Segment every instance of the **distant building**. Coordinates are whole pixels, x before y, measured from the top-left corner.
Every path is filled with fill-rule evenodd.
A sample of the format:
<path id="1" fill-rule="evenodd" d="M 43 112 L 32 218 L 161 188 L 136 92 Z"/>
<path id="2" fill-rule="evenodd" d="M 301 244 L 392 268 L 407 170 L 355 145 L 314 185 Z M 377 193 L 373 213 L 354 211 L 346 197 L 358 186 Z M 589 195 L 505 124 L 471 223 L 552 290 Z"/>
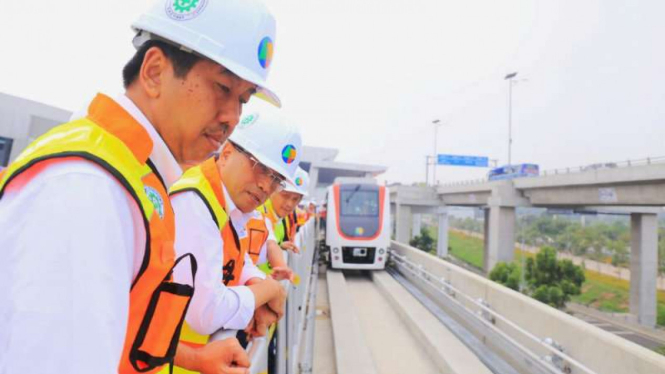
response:
<path id="1" fill-rule="evenodd" d="M 61 123 L 67 122 L 71 116 L 71 112 L 48 105 L 6 94 L 0 93 L 0 165 L 6 165 L 18 155 L 29 143 L 49 130 L 53 127 Z"/>
<path id="2" fill-rule="evenodd" d="M 301 167 L 310 173 L 310 186 L 309 195 L 320 202 L 325 198 L 325 194 L 326 188 L 332 184 L 337 177 L 375 177 L 385 172 L 388 168 L 384 166 L 339 162 L 334 161 L 339 152 L 337 149 L 317 147 L 304 146 L 301 161 Z"/>

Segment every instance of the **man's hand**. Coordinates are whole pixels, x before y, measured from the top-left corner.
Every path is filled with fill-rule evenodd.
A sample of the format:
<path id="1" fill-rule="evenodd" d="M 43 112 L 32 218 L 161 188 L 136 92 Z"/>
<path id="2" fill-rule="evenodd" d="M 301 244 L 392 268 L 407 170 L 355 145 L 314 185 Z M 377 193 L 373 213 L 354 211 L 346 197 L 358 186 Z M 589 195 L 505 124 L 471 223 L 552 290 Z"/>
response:
<path id="1" fill-rule="evenodd" d="M 284 280 L 288 280 L 292 283 L 294 282 L 295 278 L 295 276 L 293 272 L 289 267 L 285 266 L 281 267 L 276 267 L 272 269 L 272 275 L 271 273 L 272 278 L 273 278 L 278 281 Z"/>
<path id="2" fill-rule="evenodd" d="M 245 331 L 249 335 L 253 337 L 258 337 L 265 336 L 267 332 L 268 327 L 274 323 L 278 322 L 278 315 L 274 312 L 266 305 L 264 305 L 256 309 L 253 317 Z"/>
<path id="3" fill-rule="evenodd" d="M 281 248 L 284 250 L 287 250 L 293 252 L 297 254 L 301 252 L 300 251 L 298 247 L 293 243 L 289 241 L 286 241 L 281 244 Z"/>
<path id="4" fill-rule="evenodd" d="M 286 290 L 280 285 L 277 289 L 278 293 L 274 295 L 272 299 L 266 304 L 270 310 L 276 314 L 279 320 L 284 314 L 284 310 L 287 294 Z"/>
<path id="5" fill-rule="evenodd" d="M 223 340 L 211 342 L 200 348 L 193 348 L 183 344 L 179 344 L 176 355 L 175 364 L 183 368 L 205 374 L 248 374 L 250 364 L 249 357 L 236 338 L 231 338 Z"/>

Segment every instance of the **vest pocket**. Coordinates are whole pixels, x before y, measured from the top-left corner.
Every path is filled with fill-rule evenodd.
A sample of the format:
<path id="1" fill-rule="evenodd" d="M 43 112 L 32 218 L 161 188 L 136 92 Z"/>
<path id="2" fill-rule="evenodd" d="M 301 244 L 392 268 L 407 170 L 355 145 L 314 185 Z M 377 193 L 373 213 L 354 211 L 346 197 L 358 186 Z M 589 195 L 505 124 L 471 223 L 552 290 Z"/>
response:
<path id="1" fill-rule="evenodd" d="M 140 372 L 146 372 L 168 363 L 172 363 L 177 347 L 178 339 L 191 298 L 194 292 L 194 286 L 193 282 L 196 271 L 196 261 L 190 253 L 179 257 L 173 268 L 185 257 L 191 257 L 192 274 L 192 285 L 182 284 L 171 281 L 172 269 L 167 277 L 158 287 L 152 295 L 144 317 L 139 328 L 135 341 L 130 352 L 130 362 L 135 369 Z"/>

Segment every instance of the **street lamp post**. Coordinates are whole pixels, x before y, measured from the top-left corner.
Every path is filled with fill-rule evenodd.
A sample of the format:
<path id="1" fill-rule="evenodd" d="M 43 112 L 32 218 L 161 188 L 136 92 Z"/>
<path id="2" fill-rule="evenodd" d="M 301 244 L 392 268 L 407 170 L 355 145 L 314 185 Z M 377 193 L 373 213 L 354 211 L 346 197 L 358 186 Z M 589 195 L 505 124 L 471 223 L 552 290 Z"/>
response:
<path id="1" fill-rule="evenodd" d="M 512 137 L 512 93 L 513 79 L 517 76 L 518 72 L 513 72 L 505 76 L 504 80 L 508 80 L 509 90 L 509 94 L 508 117 L 508 125 L 509 129 L 508 138 L 508 165 L 512 164 L 511 163 L 511 159 Z"/>
<path id="2" fill-rule="evenodd" d="M 436 185 L 437 182 L 436 177 L 436 167 L 438 162 L 437 151 L 437 147 L 438 129 L 442 124 L 440 120 L 436 119 L 431 122 L 434 126 L 434 150 L 432 160 L 432 166 L 433 170 L 432 174 L 433 176 L 433 180 L 432 185 Z"/>

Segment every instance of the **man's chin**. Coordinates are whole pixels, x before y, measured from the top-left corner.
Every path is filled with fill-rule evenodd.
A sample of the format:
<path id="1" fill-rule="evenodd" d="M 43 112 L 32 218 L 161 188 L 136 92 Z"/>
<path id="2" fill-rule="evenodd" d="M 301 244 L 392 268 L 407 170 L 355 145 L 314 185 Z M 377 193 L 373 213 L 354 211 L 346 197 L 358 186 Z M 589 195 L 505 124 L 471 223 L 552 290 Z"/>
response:
<path id="1" fill-rule="evenodd" d="M 275 212 L 277 213 L 276 214 L 280 217 L 278 218 L 282 218 L 286 216 L 287 214 L 288 216 L 288 212 L 284 212 L 283 210 L 279 210 Z"/>
<path id="2" fill-rule="evenodd" d="M 190 155 L 188 156 L 186 161 L 179 162 L 180 166 L 185 170 L 189 168 L 190 167 L 198 165 L 202 163 L 215 155 L 215 153 L 213 152 L 208 154 L 203 153 L 196 155 Z"/>
<path id="3" fill-rule="evenodd" d="M 243 206 L 237 205 L 237 206 L 240 211 L 246 214 L 251 212 L 257 209 L 261 204 L 258 204 L 254 201 L 250 202 L 252 203 L 248 203 L 241 205 Z"/>

